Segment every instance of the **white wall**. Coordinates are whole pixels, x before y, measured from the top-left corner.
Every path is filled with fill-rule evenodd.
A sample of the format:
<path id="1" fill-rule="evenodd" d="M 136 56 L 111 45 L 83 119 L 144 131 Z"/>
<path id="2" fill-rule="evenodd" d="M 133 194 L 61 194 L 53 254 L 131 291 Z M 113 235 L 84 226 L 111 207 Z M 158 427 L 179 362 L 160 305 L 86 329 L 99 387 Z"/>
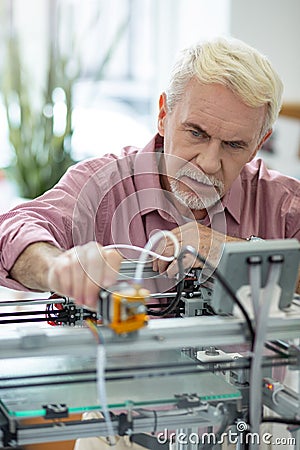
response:
<path id="1" fill-rule="evenodd" d="M 230 31 L 233 36 L 241 39 L 252 45 L 264 53 L 269 57 L 282 79 L 285 85 L 284 98 L 286 100 L 300 101 L 300 0 L 231 0 Z"/>
<path id="2" fill-rule="evenodd" d="M 243 40 L 268 56 L 284 83 L 284 101 L 300 102 L 300 0 L 231 0 L 230 25 L 230 35 Z M 275 155 L 261 154 L 269 166 L 282 172 L 300 179 L 300 160 L 298 154 L 300 147 L 300 120 L 283 118 L 278 120 L 275 127 L 274 142 Z"/>
<path id="3" fill-rule="evenodd" d="M 220 35 L 229 35 L 230 9 L 230 0 L 155 0 L 156 9 L 155 12 L 155 20 L 156 28 L 153 32 L 153 44 L 155 59 L 155 64 L 158 70 L 156 76 L 152 92 L 153 104 L 153 131 L 156 132 L 156 118 L 159 94 L 165 90 L 169 80 L 171 68 L 177 58 L 179 52 L 186 47 L 200 40 L 209 38 Z"/>

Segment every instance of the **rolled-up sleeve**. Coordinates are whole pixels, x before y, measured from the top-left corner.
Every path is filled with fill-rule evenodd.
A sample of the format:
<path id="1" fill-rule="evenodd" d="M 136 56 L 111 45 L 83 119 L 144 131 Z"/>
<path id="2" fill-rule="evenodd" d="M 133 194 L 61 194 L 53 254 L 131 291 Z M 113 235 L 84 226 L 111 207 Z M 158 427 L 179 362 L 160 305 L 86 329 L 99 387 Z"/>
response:
<path id="1" fill-rule="evenodd" d="M 19 205 L 10 211 L 0 216 L 0 285 L 15 289 L 20 289 L 24 290 L 24 286 L 11 279 L 9 273 L 19 255 L 23 252 L 28 245 L 38 242 L 46 242 L 62 249 L 69 249 L 74 245 L 73 240 L 72 231 L 74 211 L 77 209 L 82 197 L 81 193 L 87 183 L 95 173 L 99 172 L 100 160 L 95 159 L 76 164 L 70 168 L 55 187 L 36 199 L 24 203 Z M 90 217 L 91 212 L 88 204 L 84 205 L 79 208 L 82 215 L 82 221 L 85 223 L 89 220 L 84 217 L 84 213 Z"/>

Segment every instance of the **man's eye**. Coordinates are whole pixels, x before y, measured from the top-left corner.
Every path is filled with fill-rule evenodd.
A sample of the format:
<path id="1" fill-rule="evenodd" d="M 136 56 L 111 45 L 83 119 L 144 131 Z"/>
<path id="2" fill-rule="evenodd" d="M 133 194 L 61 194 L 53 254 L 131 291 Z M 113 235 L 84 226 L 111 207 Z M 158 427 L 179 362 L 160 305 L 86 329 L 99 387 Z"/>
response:
<path id="1" fill-rule="evenodd" d="M 199 137 L 206 138 L 207 136 L 206 134 L 201 131 L 191 130 L 190 129 L 191 134 L 195 137 Z"/>
<path id="2" fill-rule="evenodd" d="M 231 148 L 232 149 L 242 149 L 243 147 L 240 143 L 236 142 L 226 142 L 225 144 Z"/>

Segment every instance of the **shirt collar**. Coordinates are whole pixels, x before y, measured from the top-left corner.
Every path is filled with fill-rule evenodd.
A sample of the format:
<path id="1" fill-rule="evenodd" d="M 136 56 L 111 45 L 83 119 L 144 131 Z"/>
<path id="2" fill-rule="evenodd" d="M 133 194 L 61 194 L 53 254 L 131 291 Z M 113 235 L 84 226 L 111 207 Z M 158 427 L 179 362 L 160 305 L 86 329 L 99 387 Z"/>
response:
<path id="1" fill-rule="evenodd" d="M 226 195 L 224 197 L 222 201 L 223 205 L 231 215 L 238 224 L 240 224 L 241 218 L 241 214 L 242 190 L 242 186 L 240 174 L 238 177 L 233 183 L 230 189 Z"/>
<path id="2" fill-rule="evenodd" d="M 156 211 L 166 220 L 172 222 L 178 222 L 180 218 L 179 213 L 173 204 L 165 194 L 161 186 L 158 166 L 163 146 L 163 138 L 157 134 L 147 145 L 136 154 L 133 171 L 134 173 L 134 180 L 137 192 L 145 191 L 149 190 L 151 194 L 150 202 L 151 206 L 147 207 L 147 196 L 143 197 L 146 200 L 140 212 L 142 216 L 148 214 L 149 212 Z"/>

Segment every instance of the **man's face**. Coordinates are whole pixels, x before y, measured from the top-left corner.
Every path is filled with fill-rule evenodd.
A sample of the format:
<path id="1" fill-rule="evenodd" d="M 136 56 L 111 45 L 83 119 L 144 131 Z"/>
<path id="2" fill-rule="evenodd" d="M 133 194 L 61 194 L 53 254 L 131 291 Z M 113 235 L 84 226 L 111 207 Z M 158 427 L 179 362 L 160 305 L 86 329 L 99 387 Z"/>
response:
<path id="1" fill-rule="evenodd" d="M 171 113 L 167 111 L 166 99 L 164 93 L 160 99 L 160 108 L 158 122 L 159 133 L 164 137 L 164 161 L 166 174 L 162 178 L 163 187 L 173 192 L 180 203 L 193 210 L 196 219 L 202 218 L 207 214 L 206 210 L 218 202 L 227 192 L 245 164 L 253 159 L 264 140 L 268 137 L 269 133 L 261 140 L 260 136 L 265 116 L 265 107 L 253 108 L 246 105 L 229 89 L 219 84 L 203 85 L 193 78 L 188 84 L 183 98 L 176 104 Z"/>

